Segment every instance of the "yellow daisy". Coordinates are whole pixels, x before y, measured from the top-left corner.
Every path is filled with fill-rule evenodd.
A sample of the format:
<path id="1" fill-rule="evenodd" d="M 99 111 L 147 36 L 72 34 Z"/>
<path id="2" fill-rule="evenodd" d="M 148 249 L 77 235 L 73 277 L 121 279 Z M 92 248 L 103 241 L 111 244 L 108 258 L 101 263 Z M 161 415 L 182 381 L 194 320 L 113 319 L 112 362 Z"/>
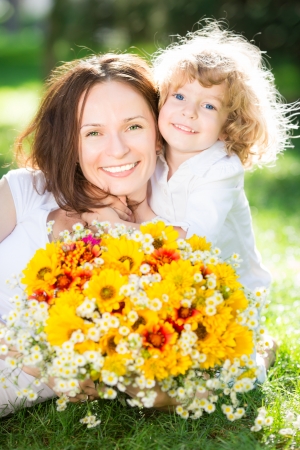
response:
<path id="1" fill-rule="evenodd" d="M 150 358 L 146 359 L 141 369 L 142 369 L 147 379 L 155 379 L 161 381 L 166 378 L 170 376 L 177 376 L 185 373 L 192 365 L 192 360 L 188 355 L 184 356 L 179 352 L 175 351 L 174 349 L 170 348 L 168 352 L 163 353 L 152 351 Z"/>
<path id="2" fill-rule="evenodd" d="M 250 356 L 252 353 L 254 348 L 253 335 L 252 331 L 248 329 L 248 328 L 234 322 L 229 324 L 229 325 L 226 331 L 221 335 L 220 340 L 221 344 L 226 348 L 226 353 L 228 358 L 232 360 L 236 357 L 238 358 L 245 354 L 245 355 Z"/>
<path id="3" fill-rule="evenodd" d="M 174 287 L 182 292 L 185 290 L 189 290 L 193 285 L 194 281 L 194 274 L 200 271 L 199 270 L 198 266 L 192 266 L 191 261 L 178 260 L 180 261 L 172 261 L 172 263 L 166 265 L 159 268 L 159 272 L 163 279 L 167 280 L 168 282 L 173 283 Z"/>
<path id="4" fill-rule="evenodd" d="M 243 291 L 239 289 L 234 292 L 231 293 L 228 299 L 227 298 L 225 304 L 229 306 L 233 309 L 232 310 L 235 317 L 238 309 L 241 312 L 247 308 L 248 306 L 248 301 Z"/>
<path id="5" fill-rule="evenodd" d="M 225 286 L 232 290 L 240 289 L 239 288 L 243 286 L 237 280 L 239 276 L 237 275 L 235 271 L 231 266 L 226 263 L 219 263 L 215 265 L 208 265 L 209 270 L 216 275 L 217 279 L 217 287 L 219 290 L 221 286 Z"/>
<path id="6" fill-rule="evenodd" d="M 204 237 L 200 237 L 196 235 L 194 235 L 189 238 L 190 239 L 186 239 L 186 242 L 190 244 L 192 248 L 193 251 L 199 250 L 202 251 L 210 250 L 211 248 L 211 243 L 206 241 L 206 238 Z"/>
<path id="7" fill-rule="evenodd" d="M 159 320 L 158 314 L 156 312 L 146 309 L 148 310 L 137 310 L 138 317 L 136 321 L 131 325 L 132 330 L 137 333 L 141 334 L 144 329 L 148 327 L 152 327 L 157 324 L 158 324 Z"/>
<path id="8" fill-rule="evenodd" d="M 203 320 L 203 324 L 206 328 L 208 332 L 213 334 L 215 333 L 219 335 L 225 331 L 232 320 L 233 318 L 232 311 L 230 307 L 227 307 L 222 304 L 217 307 L 217 313 L 214 315 L 209 316 L 204 313 Z"/>
<path id="9" fill-rule="evenodd" d="M 87 297 L 96 299 L 97 305 L 101 313 L 108 312 L 119 309 L 124 296 L 119 293 L 121 287 L 128 282 L 127 277 L 122 276 L 118 271 L 110 269 L 105 269 L 98 274 L 100 275 L 94 275 L 90 280 L 87 289 L 84 290 L 84 293 Z"/>
<path id="10" fill-rule="evenodd" d="M 159 312 L 160 316 L 162 313 L 163 315 L 167 313 L 171 314 L 174 308 L 180 308 L 180 301 L 182 297 L 180 293 L 174 284 L 167 280 L 163 280 L 158 283 L 152 283 L 152 285 L 146 286 L 145 289 L 147 296 L 151 299 L 158 298 L 162 303 L 162 308 Z M 164 301 L 165 296 L 167 296 L 168 300 Z"/>
<path id="11" fill-rule="evenodd" d="M 106 357 L 103 369 L 114 373 L 118 376 L 122 376 L 126 374 L 127 372 L 126 364 L 128 360 L 129 358 L 130 360 L 130 355 L 119 354 L 115 353 L 115 354 Z"/>
<path id="12" fill-rule="evenodd" d="M 118 270 L 123 274 L 137 273 L 144 259 L 144 253 L 140 250 L 142 245 L 138 242 L 131 240 L 126 240 L 121 238 L 119 239 L 110 239 L 108 242 L 108 252 L 103 252 L 101 256 L 105 262 L 104 267 L 114 268 Z"/>
<path id="13" fill-rule="evenodd" d="M 102 354 L 113 355 L 116 353 L 116 347 L 123 337 L 119 333 L 117 328 L 110 328 L 101 338 L 99 344 Z"/>
<path id="14" fill-rule="evenodd" d="M 48 243 L 45 249 L 38 249 L 35 254 L 26 267 L 23 272 L 24 276 L 21 281 L 26 287 L 27 294 L 30 295 L 35 291 L 42 291 L 49 292 L 56 281 L 56 277 L 60 274 L 60 264 L 57 255 L 57 248 L 55 243 Z"/>
<path id="15" fill-rule="evenodd" d="M 71 290 L 61 291 L 63 292 L 58 292 L 58 297 L 53 299 L 53 305 L 55 302 L 55 306 L 58 307 L 65 305 L 76 308 L 84 301 L 84 295 L 80 292 L 78 290 L 72 289 Z"/>
<path id="16" fill-rule="evenodd" d="M 59 346 L 70 339 L 73 332 L 78 330 L 82 330 L 85 334 L 90 325 L 86 324 L 83 319 L 77 316 L 75 310 L 77 309 L 66 304 L 62 304 L 58 307 L 54 304 L 49 310 L 49 317 L 46 323 L 45 332 L 47 335 L 47 339 L 50 344 Z"/>
<path id="17" fill-rule="evenodd" d="M 74 348 L 77 351 L 81 354 L 82 354 L 87 351 L 99 351 L 99 344 L 89 339 L 80 343 L 75 344 Z"/>
<path id="18" fill-rule="evenodd" d="M 206 369 L 222 364 L 227 357 L 226 351 L 222 345 L 220 345 L 220 341 L 216 335 L 211 334 L 207 333 L 203 339 L 197 342 L 197 348 L 201 354 L 202 353 L 206 355 L 206 360 L 200 364 L 203 369 Z"/>
<path id="19" fill-rule="evenodd" d="M 164 222 L 160 221 L 155 223 L 148 223 L 145 225 L 141 225 L 140 228 L 141 232 L 145 234 L 150 234 L 154 239 L 152 244 L 156 250 L 162 247 L 166 247 L 172 249 L 178 248 L 177 240 L 179 236 L 178 232 L 171 226 L 166 225 Z"/>

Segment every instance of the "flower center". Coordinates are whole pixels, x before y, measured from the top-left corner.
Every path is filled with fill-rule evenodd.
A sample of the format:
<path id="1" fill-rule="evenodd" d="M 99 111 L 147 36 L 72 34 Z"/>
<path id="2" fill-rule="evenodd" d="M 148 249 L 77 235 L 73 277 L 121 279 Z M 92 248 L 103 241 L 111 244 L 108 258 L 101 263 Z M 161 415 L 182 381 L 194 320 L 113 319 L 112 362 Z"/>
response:
<path id="1" fill-rule="evenodd" d="M 134 265 L 134 260 L 130 257 L 125 255 L 123 256 L 118 260 L 121 262 L 129 261 L 130 270 L 131 269 L 132 269 Z"/>
<path id="2" fill-rule="evenodd" d="M 118 313 L 122 313 L 122 309 L 123 310 L 125 306 L 125 302 L 121 301 L 123 302 L 119 302 L 119 308 L 117 309 L 112 310 L 112 314 Z"/>
<path id="3" fill-rule="evenodd" d="M 154 347 L 159 348 L 165 343 L 165 336 L 160 332 L 156 332 L 158 333 L 149 333 L 148 338 L 148 340 Z"/>
<path id="4" fill-rule="evenodd" d="M 72 279 L 65 274 L 61 275 L 60 274 L 57 278 L 56 287 L 59 289 L 65 289 L 69 287 L 72 281 Z"/>
<path id="5" fill-rule="evenodd" d="M 152 244 L 156 250 L 162 247 L 163 245 L 163 243 L 161 239 L 157 238 L 155 238 Z"/>
<path id="6" fill-rule="evenodd" d="M 38 271 L 37 276 L 37 277 L 39 280 L 43 280 L 44 282 L 44 278 L 47 273 L 51 273 L 51 269 L 49 267 L 45 267 L 43 268 L 42 268 Z"/>
<path id="7" fill-rule="evenodd" d="M 194 331 L 200 340 L 205 338 L 207 336 L 207 332 L 205 326 L 201 324 L 198 324 L 198 328 Z"/>
<path id="8" fill-rule="evenodd" d="M 178 312 L 179 317 L 185 319 L 191 316 L 192 314 L 192 309 L 185 307 L 181 307 Z"/>
<path id="9" fill-rule="evenodd" d="M 104 286 L 100 291 L 100 296 L 103 300 L 107 300 L 113 298 L 115 296 L 116 292 L 115 288 L 112 286 Z"/>
<path id="10" fill-rule="evenodd" d="M 143 317 L 139 316 L 135 323 L 134 323 L 132 327 L 134 331 L 138 329 L 137 328 L 140 326 L 138 325 L 144 325 L 146 324 L 146 320 Z"/>
<path id="11" fill-rule="evenodd" d="M 40 302 L 46 302 L 50 299 L 49 298 L 48 294 L 44 291 L 39 290 L 37 291 L 36 291 L 28 298 L 33 299 L 34 299 Z"/>
<path id="12" fill-rule="evenodd" d="M 116 345 L 114 341 L 114 337 L 110 337 L 108 340 L 108 348 L 111 352 L 115 352 L 116 346 Z"/>

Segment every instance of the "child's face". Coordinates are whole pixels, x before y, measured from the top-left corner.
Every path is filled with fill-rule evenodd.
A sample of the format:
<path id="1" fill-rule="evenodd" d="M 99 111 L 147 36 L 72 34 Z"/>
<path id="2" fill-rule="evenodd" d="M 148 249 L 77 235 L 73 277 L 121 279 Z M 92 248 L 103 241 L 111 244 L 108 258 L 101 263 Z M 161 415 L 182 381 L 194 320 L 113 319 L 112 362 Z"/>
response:
<path id="1" fill-rule="evenodd" d="M 222 130 L 227 118 L 227 112 L 224 104 L 227 91 L 225 83 L 208 87 L 204 87 L 196 80 L 190 83 L 186 83 L 175 91 L 171 84 L 167 99 L 160 111 L 158 122 L 160 131 L 167 144 L 167 151 L 174 151 L 182 153 L 197 153 L 209 148 L 218 140 L 222 140 Z"/>

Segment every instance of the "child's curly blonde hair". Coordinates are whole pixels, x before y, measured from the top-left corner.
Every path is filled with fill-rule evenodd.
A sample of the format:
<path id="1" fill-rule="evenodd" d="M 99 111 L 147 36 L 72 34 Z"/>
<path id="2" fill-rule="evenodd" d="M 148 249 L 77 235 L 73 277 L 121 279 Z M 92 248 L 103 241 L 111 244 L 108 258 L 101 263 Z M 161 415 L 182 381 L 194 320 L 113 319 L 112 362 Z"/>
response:
<path id="1" fill-rule="evenodd" d="M 289 138 L 292 129 L 296 129 L 297 125 L 292 122 L 293 113 L 299 108 L 299 103 L 289 105 L 285 104 L 274 83 L 274 77 L 263 58 L 260 49 L 248 41 L 242 36 L 232 32 L 225 28 L 222 22 L 211 20 L 205 20 L 202 28 L 194 32 L 188 33 L 186 37 L 178 37 L 178 42 L 172 44 L 165 49 L 155 53 L 153 61 L 154 72 L 160 93 L 159 109 L 165 102 L 171 85 L 175 90 L 187 83 L 196 80 L 205 87 L 223 83 L 227 84 L 226 106 L 228 113 L 227 120 L 222 131 L 228 154 L 236 153 L 246 168 L 252 168 L 255 164 L 262 165 L 275 161 L 278 153 L 291 146 Z"/>

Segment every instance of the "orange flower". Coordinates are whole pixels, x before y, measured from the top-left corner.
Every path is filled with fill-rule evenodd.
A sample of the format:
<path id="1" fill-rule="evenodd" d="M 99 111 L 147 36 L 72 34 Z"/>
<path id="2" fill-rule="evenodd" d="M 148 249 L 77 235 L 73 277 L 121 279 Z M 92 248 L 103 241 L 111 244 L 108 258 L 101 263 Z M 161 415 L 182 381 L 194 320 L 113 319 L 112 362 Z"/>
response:
<path id="1" fill-rule="evenodd" d="M 154 349 L 164 351 L 169 344 L 173 344 L 177 338 L 177 334 L 174 329 L 170 323 L 165 322 L 164 324 L 160 325 L 155 325 L 143 331 L 142 333 L 144 337 L 144 346 L 150 349 Z"/>
<path id="2" fill-rule="evenodd" d="M 156 250 L 151 254 L 147 263 L 150 264 L 155 271 L 158 271 L 158 267 L 162 266 L 166 264 L 170 264 L 172 261 L 176 261 L 180 259 L 180 255 L 175 249 L 165 248 L 160 248 Z"/>

